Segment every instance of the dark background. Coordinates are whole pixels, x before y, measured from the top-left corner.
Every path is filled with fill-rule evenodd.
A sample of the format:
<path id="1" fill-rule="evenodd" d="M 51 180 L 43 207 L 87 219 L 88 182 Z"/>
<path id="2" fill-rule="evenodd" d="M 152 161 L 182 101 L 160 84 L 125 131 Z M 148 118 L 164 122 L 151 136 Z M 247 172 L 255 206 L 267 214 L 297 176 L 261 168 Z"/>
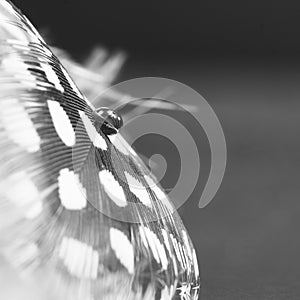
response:
<path id="1" fill-rule="evenodd" d="M 22 1 L 14 1 L 40 27 L 49 27 L 57 43 L 75 53 L 81 53 L 86 51 L 95 43 L 101 43 L 111 49 L 120 48 L 135 56 L 169 56 L 177 55 L 182 59 L 193 56 L 199 57 L 203 55 L 232 56 L 240 55 L 259 56 L 264 55 L 268 56 L 298 54 L 300 46 L 299 38 L 300 28 L 300 1 L 292 0 L 283 2 L 278 0 L 268 1 L 264 0 L 243 1 L 233 0 L 225 1 L 217 0 L 183 1 L 96 1 L 87 0 L 83 1 L 69 0 L 38 1 L 30 0 Z"/>
<path id="2" fill-rule="evenodd" d="M 299 62 L 300 38 L 300 1 L 239 1 L 205 0 L 192 2 L 186 1 L 63 1 L 33 1 L 16 0 L 15 4 L 21 8 L 38 28 L 46 29 L 53 43 L 67 50 L 78 59 L 85 56 L 96 44 L 105 45 L 110 51 L 125 50 L 129 58 L 118 80 L 144 76 L 163 76 L 183 82 L 198 91 L 210 103 L 222 124 L 228 146 L 228 163 L 223 183 L 212 203 L 204 209 L 197 209 L 199 189 L 181 210 L 183 218 L 198 251 L 202 277 L 202 300 L 214 299 L 300 299 L 300 262 L 299 215 L 300 211 L 299 192 L 299 168 L 300 162 L 299 121 L 300 67 Z"/>

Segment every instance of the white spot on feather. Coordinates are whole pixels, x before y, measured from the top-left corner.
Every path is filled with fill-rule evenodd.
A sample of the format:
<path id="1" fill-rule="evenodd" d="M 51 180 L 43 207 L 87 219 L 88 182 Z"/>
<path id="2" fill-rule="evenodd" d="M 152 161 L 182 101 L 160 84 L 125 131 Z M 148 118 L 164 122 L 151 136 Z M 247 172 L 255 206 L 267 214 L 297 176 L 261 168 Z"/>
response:
<path id="1" fill-rule="evenodd" d="M 53 124 L 58 135 L 67 147 L 68 146 L 72 146 L 74 145 L 76 140 L 75 133 L 69 118 L 67 114 L 61 106 L 58 101 L 47 100 L 47 102 L 52 120 Z"/>
<path id="2" fill-rule="evenodd" d="M 123 207 L 127 205 L 127 201 L 123 189 L 119 184 L 114 177 L 112 173 L 107 170 L 103 170 L 99 172 L 99 177 L 100 181 L 103 186 L 105 191 L 108 195 L 115 203 L 117 205 L 121 207 Z"/>
<path id="3" fill-rule="evenodd" d="M 59 196 L 60 196 L 61 203 L 66 209 L 73 210 L 80 210 L 85 207 L 86 207 L 87 203 L 86 194 L 86 190 L 83 188 L 78 176 L 78 175 L 66 168 L 63 168 L 60 172 L 58 179 Z"/>
<path id="4" fill-rule="evenodd" d="M 30 178 L 26 172 L 20 171 L 8 177 L 4 182 L 6 187 L 3 191 L 5 197 L 9 199 L 20 211 L 20 212 L 24 213 L 25 217 L 29 219 L 32 219 L 38 216 L 42 211 L 42 203 L 39 197 L 39 192 L 35 185 Z"/>
<path id="5" fill-rule="evenodd" d="M 199 269 L 198 262 L 195 249 L 193 249 L 193 264 L 195 273 L 195 277 L 198 278 L 199 274 Z"/>
<path id="6" fill-rule="evenodd" d="M 19 251 L 17 256 L 15 256 L 15 260 L 13 262 L 14 265 L 19 266 L 23 264 L 25 264 L 30 267 L 35 262 L 37 262 L 37 259 L 39 254 L 39 250 L 36 244 L 31 242 L 27 242 L 23 243 L 21 242 L 22 247 L 22 251 Z"/>
<path id="7" fill-rule="evenodd" d="M 28 65 L 18 57 L 18 55 L 13 52 L 12 53 L 6 54 L 2 61 L 1 62 L 1 69 L 8 73 L 7 74 L 13 78 L 18 80 L 20 85 L 21 86 L 25 88 L 36 88 L 36 77 L 32 75 L 32 74 L 28 69 Z M 14 43 L 14 44 L 16 48 L 19 44 L 23 45 L 20 42 L 13 39 L 11 40 L 7 40 L 10 41 Z M 3 89 L 7 84 L 7 88 L 11 88 L 11 84 L 3 82 Z"/>
<path id="8" fill-rule="evenodd" d="M 130 154 L 129 153 L 129 146 L 124 143 L 124 139 L 121 137 L 119 133 L 112 135 L 108 136 L 108 137 L 111 142 L 115 147 L 117 150 L 126 155 Z"/>
<path id="9" fill-rule="evenodd" d="M 149 207 L 152 207 L 152 203 L 149 195 L 145 187 L 142 183 L 125 171 L 125 175 L 127 180 L 130 191 L 144 204 Z"/>
<path id="10" fill-rule="evenodd" d="M 34 76 L 32 76 L 30 71 L 28 70 L 28 66 L 16 55 L 13 53 L 11 53 L 4 57 L 2 61 L 1 60 L 1 65 L 5 70 L 10 71 L 16 73 L 13 75 L 23 74 L 27 76 L 31 76 L 31 79 L 34 79 Z"/>
<path id="11" fill-rule="evenodd" d="M 83 96 L 77 87 L 74 82 L 71 78 L 68 73 L 65 69 L 65 68 L 61 66 L 61 69 L 63 73 L 71 87 L 76 93 L 78 97 L 83 98 Z"/>
<path id="12" fill-rule="evenodd" d="M 170 255 L 172 254 L 171 246 L 170 245 L 170 241 L 167 231 L 164 229 L 162 229 L 162 233 L 164 241 L 164 244 L 168 250 Z"/>
<path id="13" fill-rule="evenodd" d="M 111 142 L 115 147 L 118 150 L 122 153 L 126 155 L 128 155 L 130 154 L 134 156 L 137 156 L 136 152 L 133 149 L 126 141 L 119 132 L 118 133 L 111 135 L 108 136 L 108 137 Z"/>
<path id="14" fill-rule="evenodd" d="M 57 75 L 53 69 L 47 64 L 42 63 L 41 66 L 42 70 L 45 72 L 47 80 L 54 85 L 56 89 L 62 92 L 64 92 L 64 89 L 60 82 L 60 81 Z"/>
<path id="15" fill-rule="evenodd" d="M 178 247 L 180 254 L 183 265 L 184 268 L 188 268 L 189 267 L 187 263 L 187 256 L 182 245 L 179 243 L 178 242 Z"/>
<path id="16" fill-rule="evenodd" d="M 85 127 L 89 137 L 94 146 L 102 149 L 103 150 L 107 150 L 107 144 L 104 138 L 99 134 L 94 126 L 86 114 L 82 112 L 80 112 L 80 115 Z"/>
<path id="17" fill-rule="evenodd" d="M 133 274 L 134 270 L 134 252 L 133 247 L 131 243 L 125 234 L 119 230 L 114 228 L 110 228 L 110 240 L 111 246 L 114 251 L 116 256 L 120 261 L 126 268 L 130 274 Z"/>
<path id="18" fill-rule="evenodd" d="M 83 278 L 90 279 L 96 279 L 97 277 L 99 261 L 99 256 L 98 252 L 88 245 L 82 242 L 72 238 L 64 237 L 61 243 L 59 251 L 59 255 L 60 259 L 62 259 L 64 264 L 68 270 L 70 274 L 77 277 L 81 279 Z"/>
<path id="19" fill-rule="evenodd" d="M 171 236 L 173 247 L 175 251 L 177 259 L 180 263 L 183 269 L 184 267 L 185 269 L 185 261 L 183 256 L 182 258 L 182 251 L 180 246 L 181 246 L 173 236 L 171 233 Z"/>
<path id="20" fill-rule="evenodd" d="M 29 208 L 27 212 L 26 213 L 26 218 L 31 219 L 32 219 L 38 216 L 42 211 L 42 203 L 37 201 L 34 205 L 32 205 L 30 209 Z"/>
<path id="21" fill-rule="evenodd" d="M 143 226 L 140 226 L 140 232 L 142 240 L 146 248 L 150 247 L 152 253 L 157 263 L 161 264 L 162 268 L 166 270 L 168 265 L 168 260 L 164 247 L 160 241 L 155 233 L 148 228 Z"/>
<path id="22" fill-rule="evenodd" d="M 160 300 L 172 300 L 172 299 L 173 294 L 171 288 L 169 290 L 168 286 L 165 286 L 163 290 L 161 292 L 161 296 Z"/>
<path id="23" fill-rule="evenodd" d="M 189 258 L 192 260 L 192 253 L 190 244 L 188 236 L 186 230 L 182 230 L 183 240 L 186 247 Z"/>
<path id="24" fill-rule="evenodd" d="M 21 103 L 16 99 L 10 98 L 12 99 L 4 99 L 1 103 L 1 111 L 0 109 L 1 122 L 7 133 L 8 133 L 8 137 L 20 146 L 24 148 L 29 152 L 34 152 L 40 149 L 40 138 L 35 128 L 33 123 Z"/>

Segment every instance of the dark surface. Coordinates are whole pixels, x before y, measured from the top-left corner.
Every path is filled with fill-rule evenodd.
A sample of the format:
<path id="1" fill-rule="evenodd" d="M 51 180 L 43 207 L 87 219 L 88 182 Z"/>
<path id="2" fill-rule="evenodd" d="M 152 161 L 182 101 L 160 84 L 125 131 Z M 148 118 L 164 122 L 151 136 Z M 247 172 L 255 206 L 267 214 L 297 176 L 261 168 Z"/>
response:
<path id="1" fill-rule="evenodd" d="M 76 52 L 85 51 L 95 43 L 100 43 L 113 49 L 121 48 L 135 55 L 141 56 L 146 54 L 159 55 L 163 53 L 168 56 L 174 54 L 189 56 L 201 53 L 234 54 L 242 54 L 259 55 L 263 53 L 269 56 L 282 54 L 289 55 L 293 53 L 297 55 L 300 49 L 300 2 L 296 0 L 283 1 L 275 0 L 256 0 L 248 1 L 230 0 L 226 1 L 218 0 L 186 1 L 138 1 L 60 0 L 42 1 L 30 0 L 15 0 L 16 4 L 23 9 L 36 25 L 49 29 L 54 40 L 57 44 Z"/>

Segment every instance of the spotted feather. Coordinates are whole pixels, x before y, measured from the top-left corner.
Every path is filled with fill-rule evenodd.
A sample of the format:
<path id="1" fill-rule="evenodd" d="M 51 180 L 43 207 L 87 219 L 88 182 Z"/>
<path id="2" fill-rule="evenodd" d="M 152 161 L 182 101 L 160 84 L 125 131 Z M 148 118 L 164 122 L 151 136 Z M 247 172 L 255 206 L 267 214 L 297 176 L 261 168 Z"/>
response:
<path id="1" fill-rule="evenodd" d="M 25 16 L 9 1 L 0 0 L 0 150 L 2 154 L 0 158 L 0 254 L 22 273 L 38 274 L 42 271 L 47 273 L 43 282 L 44 287 L 55 294 L 56 299 L 145 299 L 198 299 L 199 275 L 196 255 L 190 239 L 178 215 L 166 195 L 134 151 L 118 133 L 118 127 L 122 121 L 115 112 L 101 111 L 110 115 L 110 119 L 103 119 L 103 114 L 93 106 L 79 90 L 57 58 Z"/>

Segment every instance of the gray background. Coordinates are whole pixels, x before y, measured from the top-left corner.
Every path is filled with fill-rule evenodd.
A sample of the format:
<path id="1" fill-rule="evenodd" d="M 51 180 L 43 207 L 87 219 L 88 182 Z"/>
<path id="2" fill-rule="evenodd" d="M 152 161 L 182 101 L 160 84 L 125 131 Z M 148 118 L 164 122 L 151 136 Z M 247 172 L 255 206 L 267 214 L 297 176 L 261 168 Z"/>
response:
<path id="1" fill-rule="evenodd" d="M 199 186 L 180 211 L 198 252 L 202 277 L 202 299 L 300 299 L 299 273 L 300 269 L 299 256 L 300 243 L 299 234 L 299 214 L 300 210 L 299 197 L 299 117 L 298 113 L 300 108 L 298 80 L 300 73 L 300 65 L 294 62 L 258 60 L 248 61 L 233 59 L 225 60 L 216 60 L 188 61 L 181 65 L 177 62 L 156 65 L 143 63 L 140 70 L 134 69 L 131 74 L 137 76 L 149 73 L 154 75 L 170 77 L 186 83 L 198 90 L 212 106 L 219 118 L 223 128 L 227 142 L 228 152 L 227 168 L 222 185 L 213 201 L 205 209 L 197 209 L 201 188 L 206 178 L 207 166 L 204 164 Z M 201 162 L 210 160 L 207 149 L 201 152 Z"/>
<path id="2" fill-rule="evenodd" d="M 134 1 L 23 1 L 14 1 L 39 28 L 47 28 L 53 42 L 80 58 L 87 54 L 92 46 L 100 43 L 112 50 L 124 49 L 129 55 L 129 59 L 119 78 L 121 80 L 143 76 L 159 76 L 171 78 L 187 84 L 199 92 L 211 105 L 221 121 L 227 141 L 228 153 L 228 165 L 222 186 L 212 203 L 203 210 L 196 208 L 208 171 L 210 155 L 204 137 L 201 161 L 205 161 L 200 184 L 190 199 L 180 211 L 199 254 L 202 279 L 202 300 L 214 299 L 300 299 L 299 273 L 300 269 L 299 254 L 300 245 L 299 232 L 300 219 L 299 186 L 299 95 L 300 1 L 227 1 L 215 0 L 191 2 L 185 1 L 142 2 Z"/>

